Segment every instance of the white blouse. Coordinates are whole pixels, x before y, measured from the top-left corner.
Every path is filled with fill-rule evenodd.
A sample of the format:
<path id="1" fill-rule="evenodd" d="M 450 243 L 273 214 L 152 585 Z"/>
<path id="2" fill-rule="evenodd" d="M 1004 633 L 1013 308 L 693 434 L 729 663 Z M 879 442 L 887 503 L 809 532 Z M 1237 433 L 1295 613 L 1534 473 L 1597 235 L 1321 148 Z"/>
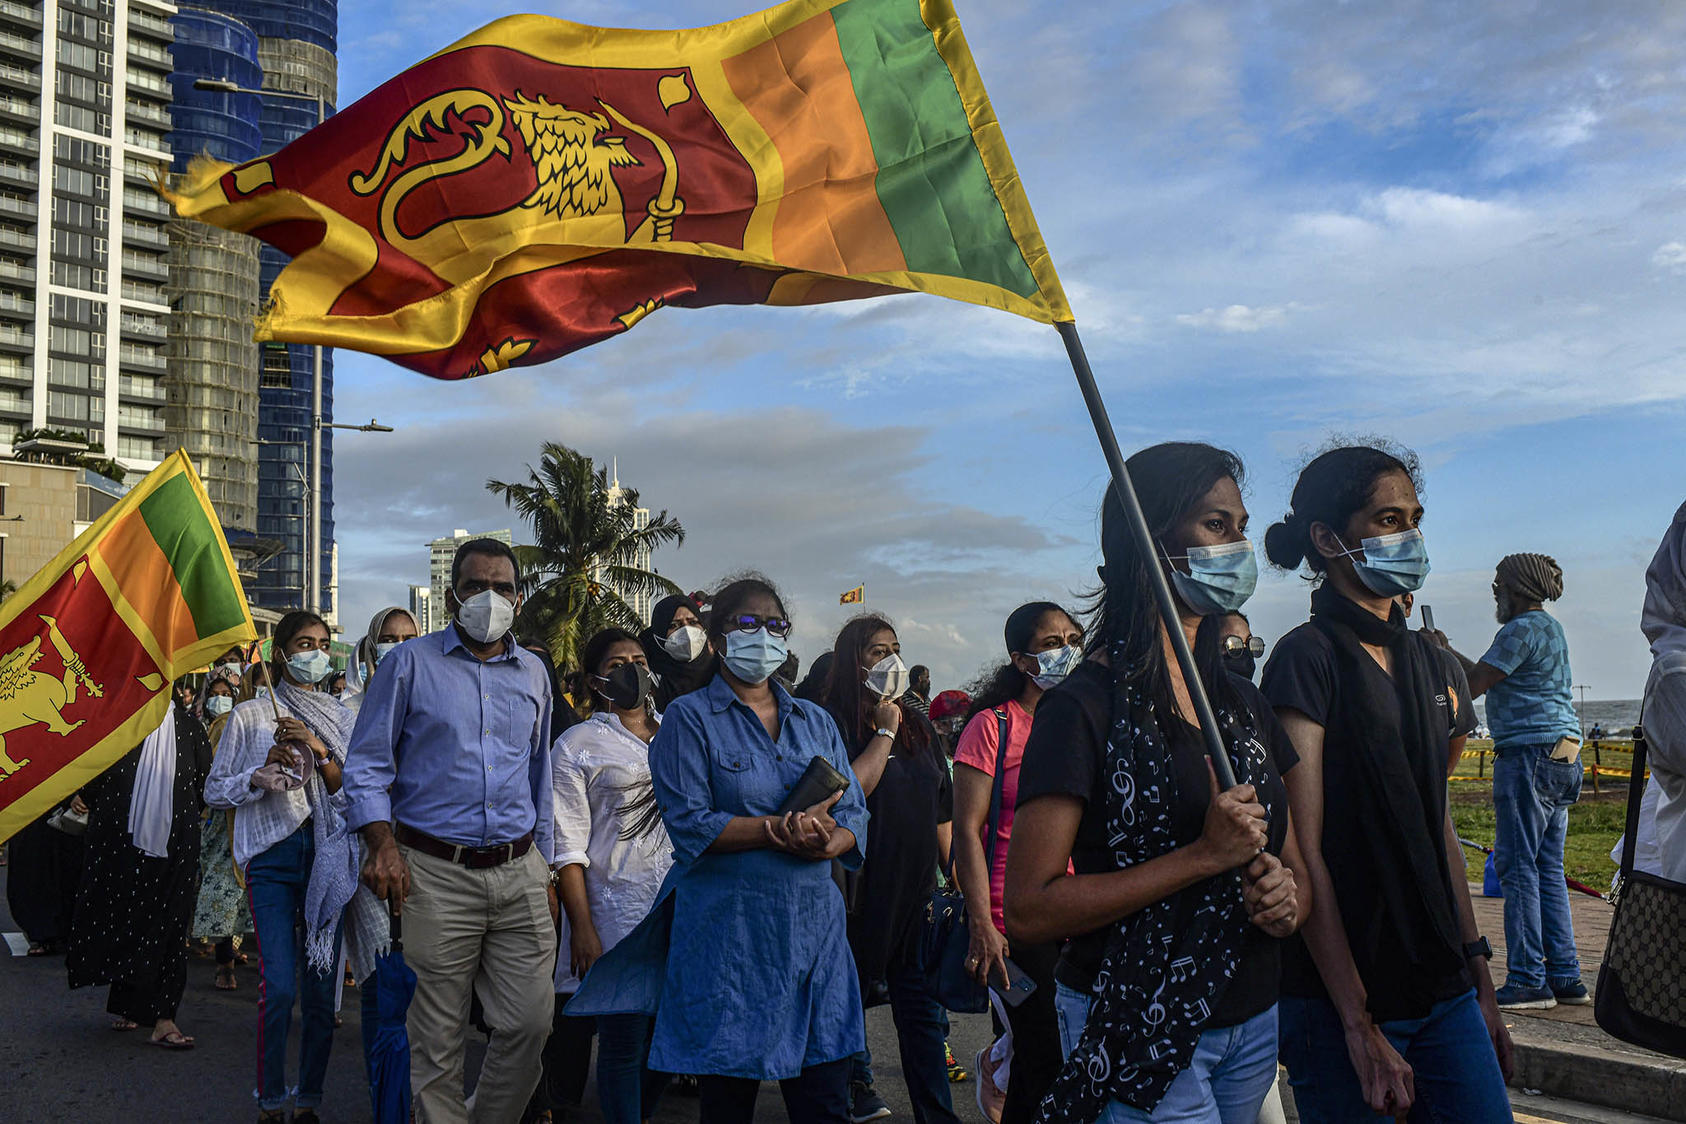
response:
<path id="1" fill-rule="evenodd" d="M 624 827 L 623 808 L 651 785 L 647 744 L 610 713 L 599 713 L 567 730 L 556 741 L 552 755 L 553 809 L 557 866 L 583 865 L 590 914 L 605 953 L 626 936 L 647 914 L 673 861 L 671 843 L 659 818 L 648 835 L 632 840 L 620 838 Z M 570 934 L 565 913 L 554 982 L 559 993 L 572 993 L 580 985 L 570 969 Z"/>

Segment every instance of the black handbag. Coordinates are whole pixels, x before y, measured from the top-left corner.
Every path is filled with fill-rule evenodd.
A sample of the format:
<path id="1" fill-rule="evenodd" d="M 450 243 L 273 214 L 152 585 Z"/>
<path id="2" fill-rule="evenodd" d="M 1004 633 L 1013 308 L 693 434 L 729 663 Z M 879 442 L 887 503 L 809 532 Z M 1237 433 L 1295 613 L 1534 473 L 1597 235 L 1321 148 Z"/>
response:
<path id="1" fill-rule="evenodd" d="M 966 962 L 970 936 L 965 900 L 954 877 L 953 854 L 951 843 L 950 861 L 945 871 L 946 880 L 935 889 L 927 910 L 922 938 L 922 953 L 931 996 L 949 1012 L 976 1014 L 989 1010 L 988 989 L 976 981 Z M 1005 708 L 993 711 L 998 719 L 998 751 L 986 833 L 986 880 L 992 871 L 1003 795 L 1005 766 L 1008 747 L 1008 729 Z"/>
<path id="2" fill-rule="evenodd" d="M 1686 885 L 1634 868 L 1647 745 L 1641 726 L 1633 730 L 1633 760 L 1619 882 L 1615 898 L 1615 910 L 1596 986 L 1595 1017 L 1599 1026 L 1616 1039 L 1660 1053 L 1686 1059 Z"/>

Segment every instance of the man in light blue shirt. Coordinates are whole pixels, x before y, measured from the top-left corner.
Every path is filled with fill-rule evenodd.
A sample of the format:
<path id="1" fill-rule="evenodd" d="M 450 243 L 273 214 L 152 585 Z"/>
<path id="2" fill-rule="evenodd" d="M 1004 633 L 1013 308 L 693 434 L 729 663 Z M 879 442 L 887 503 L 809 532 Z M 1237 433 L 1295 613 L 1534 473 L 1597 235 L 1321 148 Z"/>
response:
<path id="1" fill-rule="evenodd" d="M 1585 1006 L 1592 1000 L 1580 976 L 1564 873 L 1564 853 L 1569 807 L 1577 801 L 1583 778 L 1578 717 L 1573 707 L 1571 667 L 1562 626 L 1542 607 L 1563 595 L 1562 571 L 1554 560 L 1541 554 L 1512 554 L 1499 562 L 1493 588 L 1501 630 L 1479 662 L 1464 661 L 1472 696 L 1487 695 L 1487 717 L 1494 739 L 1495 864 L 1504 895 L 1507 982 L 1497 993 L 1500 1009 L 1545 1009 L 1561 1003 Z"/>
<path id="2" fill-rule="evenodd" d="M 395 648 L 372 679 L 352 735 L 341 794 L 349 827 L 361 830 L 367 847 L 362 879 L 405 917 L 405 954 L 419 981 L 406 1021 L 411 1043 L 411 1077 L 418 1119 L 453 1124 L 517 1121 L 539 1078 L 541 1052 L 552 1023 L 556 901 L 549 871 L 554 856 L 549 749 L 552 701 L 548 675 L 540 659 L 517 644 L 510 630 L 519 601 L 519 565 L 507 544 L 481 538 L 462 545 L 454 558 L 447 604 L 455 619 L 446 628 Z M 463 1055 L 471 993 L 477 990 L 493 1033 L 471 1105 L 463 1098 Z"/>

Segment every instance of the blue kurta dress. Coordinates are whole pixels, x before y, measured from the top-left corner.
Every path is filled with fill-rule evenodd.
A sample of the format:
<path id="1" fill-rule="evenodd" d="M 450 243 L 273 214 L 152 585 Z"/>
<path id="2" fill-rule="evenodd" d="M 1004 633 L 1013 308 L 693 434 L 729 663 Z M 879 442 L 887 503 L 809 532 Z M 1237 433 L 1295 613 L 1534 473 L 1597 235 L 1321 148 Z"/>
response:
<path id="1" fill-rule="evenodd" d="M 703 854 L 733 817 L 773 815 L 815 755 L 824 757 L 850 779 L 850 787 L 831 812 L 839 825 L 854 832 L 857 846 L 840 860 L 851 870 L 860 866 L 865 845 L 868 814 L 836 725 L 822 709 L 774 687 L 780 715 L 780 740 L 770 740 L 759 719 L 719 676 L 707 687 L 673 702 L 649 751 L 653 781 L 677 862 L 647 923 L 595 964 L 569 1008 L 570 1015 L 655 1008 L 656 1018 L 649 1064 L 654 1071 L 778 1080 L 864 1050 L 865 1038 L 859 987 L 847 940 L 844 904 L 827 862 L 805 860 L 767 848 L 724 854 Z"/>

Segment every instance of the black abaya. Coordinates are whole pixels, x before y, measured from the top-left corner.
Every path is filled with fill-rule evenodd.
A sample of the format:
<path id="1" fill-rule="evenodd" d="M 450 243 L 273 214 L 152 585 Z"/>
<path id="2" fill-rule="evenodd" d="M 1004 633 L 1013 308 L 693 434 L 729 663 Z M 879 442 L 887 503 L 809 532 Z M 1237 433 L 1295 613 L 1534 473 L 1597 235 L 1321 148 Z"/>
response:
<path id="1" fill-rule="evenodd" d="M 48 826 L 49 812 L 18 832 L 8 843 L 7 903 L 12 917 L 33 945 L 58 946 L 68 939 L 83 860 L 84 840 Z"/>
<path id="2" fill-rule="evenodd" d="M 186 980 L 186 942 L 199 886 L 202 794 L 211 759 L 210 743 L 198 718 L 178 708 L 176 715 L 177 758 L 167 858 L 150 857 L 134 846 L 129 830 L 129 812 L 140 754 L 134 750 L 81 790 L 90 811 L 83 875 L 78 895 L 67 963 L 71 988 L 110 983 L 109 1013 L 144 1026 L 174 1017 Z"/>

